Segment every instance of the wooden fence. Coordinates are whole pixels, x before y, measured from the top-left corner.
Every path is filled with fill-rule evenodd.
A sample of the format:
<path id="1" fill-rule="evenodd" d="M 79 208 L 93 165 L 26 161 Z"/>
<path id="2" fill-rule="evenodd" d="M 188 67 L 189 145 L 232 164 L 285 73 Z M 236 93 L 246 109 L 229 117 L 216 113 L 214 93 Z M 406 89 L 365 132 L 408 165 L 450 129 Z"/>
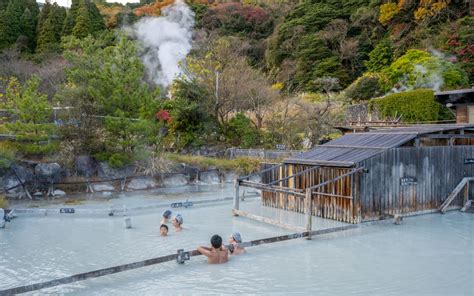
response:
<path id="1" fill-rule="evenodd" d="M 403 214 L 437 209 L 446 199 L 464 177 L 474 177 L 474 146 L 439 146 L 437 147 L 404 147 L 391 149 L 382 154 L 375 156 L 360 163 L 360 165 L 368 169 L 368 173 L 362 176 L 360 186 L 362 219 L 366 220 L 388 214 Z M 460 194 L 452 201 L 451 205 L 457 207 L 463 207 L 464 196 Z M 467 195 L 472 197 L 474 186 L 471 186 Z"/>

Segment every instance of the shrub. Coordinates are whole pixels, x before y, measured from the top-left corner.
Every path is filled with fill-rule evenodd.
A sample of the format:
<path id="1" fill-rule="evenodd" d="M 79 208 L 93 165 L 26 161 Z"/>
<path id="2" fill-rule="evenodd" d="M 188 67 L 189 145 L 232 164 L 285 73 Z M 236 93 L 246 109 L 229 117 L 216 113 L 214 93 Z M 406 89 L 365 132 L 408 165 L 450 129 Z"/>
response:
<path id="1" fill-rule="evenodd" d="M 395 61 L 388 67 L 382 71 L 387 75 L 392 86 L 396 84 L 401 84 L 396 88 L 416 88 L 451 89 L 468 86 L 468 78 L 466 72 L 457 65 L 432 55 L 426 51 L 411 49 Z"/>
<path id="2" fill-rule="evenodd" d="M 225 128 L 225 134 L 228 142 L 234 146 L 238 146 L 242 148 L 248 148 L 255 147 L 258 143 L 259 139 L 259 135 L 258 131 L 253 124 L 250 119 L 243 114 L 244 113 L 239 112 L 235 117 L 230 120 Z"/>
<path id="3" fill-rule="evenodd" d="M 402 121 L 407 122 L 436 121 L 438 120 L 453 119 L 453 115 L 445 110 L 446 108 L 434 100 L 433 91 L 428 89 L 420 89 L 399 93 L 391 94 L 381 98 L 371 100 L 369 104 L 370 108 L 375 108 L 382 117 L 393 117 L 402 116 Z"/>
<path id="4" fill-rule="evenodd" d="M 109 163 L 110 167 L 115 168 L 119 168 L 123 167 L 131 162 L 131 159 L 129 155 L 122 153 L 115 153 L 111 155 L 109 159 Z"/>
<path id="5" fill-rule="evenodd" d="M 400 12 L 400 10 L 396 3 L 387 3 L 380 6 L 380 10 L 379 19 L 380 23 L 384 25 L 388 24 L 393 18 L 396 15 Z"/>
<path id="6" fill-rule="evenodd" d="M 384 93 L 380 84 L 380 75 L 373 73 L 366 73 L 353 82 L 353 83 L 346 88 L 345 93 L 347 97 L 353 100 L 359 101 L 360 100 L 365 100 L 380 96 Z"/>
<path id="7" fill-rule="evenodd" d="M 184 163 L 195 166 L 203 170 L 209 169 L 210 167 L 214 167 L 220 170 L 225 171 L 234 171 L 240 174 L 248 174 L 260 170 L 260 163 L 265 160 L 256 158 L 246 157 L 241 157 L 234 159 L 227 159 L 215 158 L 200 156 L 185 155 L 173 154 L 167 154 L 166 157 L 171 160 L 177 162 Z"/>

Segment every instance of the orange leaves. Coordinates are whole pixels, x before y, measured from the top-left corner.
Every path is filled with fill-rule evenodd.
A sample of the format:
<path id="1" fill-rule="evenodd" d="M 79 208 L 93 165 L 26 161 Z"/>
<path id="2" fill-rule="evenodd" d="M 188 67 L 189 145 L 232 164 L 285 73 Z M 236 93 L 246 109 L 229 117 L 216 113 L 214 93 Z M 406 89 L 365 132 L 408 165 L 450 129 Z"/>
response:
<path id="1" fill-rule="evenodd" d="M 146 5 L 145 5 L 134 10 L 135 15 L 139 17 L 142 16 L 158 16 L 161 14 L 161 10 L 165 7 L 174 3 L 174 0 L 158 0 L 153 3 Z"/>

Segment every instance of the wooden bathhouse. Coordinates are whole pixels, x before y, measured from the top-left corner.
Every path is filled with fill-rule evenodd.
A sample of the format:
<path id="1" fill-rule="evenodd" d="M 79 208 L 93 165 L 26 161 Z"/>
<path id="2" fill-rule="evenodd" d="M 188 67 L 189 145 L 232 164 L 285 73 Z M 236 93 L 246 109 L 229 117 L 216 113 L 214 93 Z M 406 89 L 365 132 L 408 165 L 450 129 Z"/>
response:
<path id="1" fill-rule="evenodd" d="M 455 112 L 456 116 L 456 123 L 474 123 L 474 87 L 469 89 L 463 89 L 438 92 L 434 93 L 436 101 L 447 107 L 451 109 Z"/>
<path id="2" fill-rule="evenodd" d="M 438 125 L 420 125 L 375 129 L 358 133 L 350 133 L 298 155 L 286 159 L 280 164 L 269 164 L 260 171 L 261 182 L 252 181 L 252 176 L 241 177 L 236 183 L 236 192 L 240 186 L 259 188 L 262 192 L 262 201 L 263 205 L 351 223 L 356 223 L 401 215 L 410 215 L 416 213 L 433 211 L 455 207 L 461 208 L 469 199 L 469 182 L 474 174 L 474 124 L 440 124 Z M 238 199 L 234 208 L 239 215 Z"/>

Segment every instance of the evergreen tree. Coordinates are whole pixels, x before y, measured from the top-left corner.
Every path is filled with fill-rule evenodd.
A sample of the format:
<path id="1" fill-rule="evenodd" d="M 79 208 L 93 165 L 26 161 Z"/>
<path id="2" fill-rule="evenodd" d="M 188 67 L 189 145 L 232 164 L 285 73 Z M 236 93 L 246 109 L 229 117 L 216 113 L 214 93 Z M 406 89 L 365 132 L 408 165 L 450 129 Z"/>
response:
<path id="1" fill-rule="evenodd" d="M 35 36 L 35 32 L 31 33 L 31 27 L 35 28 L 39 11 L 39 8 L 35 0 L 16 0 L 9 2 L 5 10 L 0 15 L 0 48 L 4 48 L 15 43 L 19 36 L 23 35 L 31 39 L 29 42 L 34 42 Z M 26 9 L 30 10 L 25 14 Z"/>
<path id="2" fill-rule="evenodd" d="M 123 37 L 116 46 L 105 48 L 103 56 L 103 66 L 96 70 L 96 77 L 90 81 L 88 90 L 92 98 L 97 102 L 106 118 L 105 124 L 106 136 L 106 145 L 109 151 L 129 156 L 150 139 L 153 123 L 153 114 L 156 109 L 155 102 L 159 91 L 150 90 L 142 80 L 144 75 L 144 67 L 137 55 L 135 43 Z"/>
<path id="3" fill-rule="evenodd" d="M 77 17 L 75 21 L 75 25 L 72 31 L 72 35 L 73 35 L 78 38 L 83 38 L 88 36 L 92 31 L 92 25 L 87 7 L 88 6 L 82 5 L 81 5 L 77 13 Z"/>
<path id="4" fill-rule="evenodd" d="M 15 77 L 11 79 L 6 90 L 5 99 L 2 103 L 2 107 L 6 109 L 16 118 L 15 122 L 6 124 L 7 130 L 21 139 L 29 140 L 27 144 L 23 143 L 17 147 L 22 152 L 26 154 L 41 154 L 49 152 L 56 146 L 53 143 L 43 144 L 47 139 L 48 141 L 55 131 L 55 124 L 48 123 L 52 113 L 52 108 L 48 100 L 47 95 L 40 93 L 38 90 L 40 80 L 37 76 L 33 76 L 30 80 L 28 80 L 25 86 L 21 85 Z"/>
<path id="5" fill-rule="evenodd" d="M 39 51 L 52 50 L 59 50 L 60 46 L 61 36 L 64 21 L 66 17 L 66 10 L 55 3 L 53 5 L 49 5 L 48 9 L 46 11 L 47 15 L 40 15 L 40 18 L 38 22 L 38 40 L 37 47 Z M 45 11 L 43 9 L 42 13 Z"/>
<path id="6" fill-rule="evenodd" d="M 27 39 L 27 44 L 29 51 L 33 51 L 35 47 L 35 40 L 36 36 L 35 31 L 35 22 L 33 18 L 32 14 L 28 8 L 26 8 L 22 16 L 21 15 L 20 24 L 21 36 L 25 36 Z"/>
<path id="7" fill-rule="evenodd" d="M 88 8 L 89 16 L 91 23 L 91 33 L 95 33 L 101 31 L 105 29 L 105 23 L 103 18 L 99 10 L 96 5 L 96 4 L 89 0 L 85 0 Z"/>
<path id="8" fill-rule="evenodd" d="M 71 6 L 67 14 L 67 16 L 64 22 L 64 25 L 62 33 L 63 36 L 70 35 L 71 35 L 74 27 L 75 27 L 77 14 L 79 9 L 81 5 L 81 0 L 72 0 Z"/>

